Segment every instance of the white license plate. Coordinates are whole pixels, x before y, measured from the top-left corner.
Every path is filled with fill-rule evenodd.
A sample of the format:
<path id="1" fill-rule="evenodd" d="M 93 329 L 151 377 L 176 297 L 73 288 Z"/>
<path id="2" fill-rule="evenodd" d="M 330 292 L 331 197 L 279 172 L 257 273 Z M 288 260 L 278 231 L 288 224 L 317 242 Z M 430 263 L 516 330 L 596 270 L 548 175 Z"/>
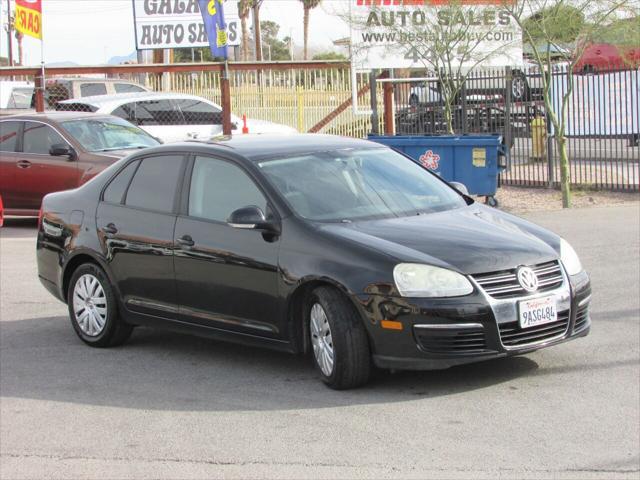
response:
<path id="1" fill-rule="evenodd" d="M 528 300 L 519 301 L 519 321 L 520 327 L 524 329 L 558 321 L 556 296 L 548 296 L 550 297 L 545 297 Z"/>

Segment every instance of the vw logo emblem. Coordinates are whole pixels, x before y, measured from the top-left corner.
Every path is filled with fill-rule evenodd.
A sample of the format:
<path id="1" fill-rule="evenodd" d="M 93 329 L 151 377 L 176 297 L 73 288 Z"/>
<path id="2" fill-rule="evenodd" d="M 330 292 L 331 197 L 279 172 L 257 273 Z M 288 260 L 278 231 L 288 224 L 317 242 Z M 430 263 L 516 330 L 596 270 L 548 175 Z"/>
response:
<path id="1" fill-rule="evenodd" d="M 517 272 L 516 276 L 519 283 L 524 290 L 528 292 L 535 292 L 538 288 L 538 278 L 535 272 L 531 268 L 527 267 L 520 267 Z"/>

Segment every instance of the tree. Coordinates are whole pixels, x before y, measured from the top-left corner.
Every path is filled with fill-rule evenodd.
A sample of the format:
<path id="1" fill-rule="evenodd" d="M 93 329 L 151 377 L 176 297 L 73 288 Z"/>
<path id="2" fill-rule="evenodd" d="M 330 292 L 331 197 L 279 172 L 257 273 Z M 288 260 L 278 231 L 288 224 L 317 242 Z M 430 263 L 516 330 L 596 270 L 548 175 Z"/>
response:
<path id="1" fill-rule="evenodd" d="M 277 61 L 291 60 L 290 54 L 289 45 L 290 38 L 286 37 L 282 40 L 278 38 L 280 27 L 276 22 L 270 21 L 262 21 L 260 24 L 261 31 L 264 44 L 268 49 L 270 60 Z"/>
<path id="2" fill-rule="evenodd" d="M 341 53 L 333 52 L 323 52 L 318 54 L 317 54 L 312 57 L 312 60 L 326 61 L 339 60 L 347 61 L 348 59 L 346 56 Z"/>
<path id="3" fill-rule="evenodd" d="M 531 40 L 537 44 L 531 46 L 541 47 L 549 35 L 553 36 L 560 45 L 567 46 L 575 42 L 578 37 L 585 27 L 585 22 L 584 13 L 572 5 L 559 5 L 557 8 L 551 7 L 544 8 L 525 19 L 523 23 L 530 35 Z M 524 42 L 529 42 L 528 37 Z"/>
<path id="4" fill-rule="evenodd" d="M 238 3 L 238 15 L 240 19 L 241 23 L 242 41 L 242 60 L 247 61 L 249 60 L 249 34 L 247 22 L 253 5 L 251 0 L 239 0 Z"/>
<path id="5" fill-rule="evenodd" d="M 304 60 L 308 60 L 308 45 L 309 27 L 309 23 L 310 11 L 318 6 L 321 2 L 321 0 L 299 0 L 303 3 L 304 17 L 304 57 L 303 55 Z"/>
<path id="6" fill-rule="evenodd" d="M 627 34 L 631 36 L 638 22 L 620 22 L 621 17 L 630 16 L 637 18 L 638 0 L 572 0 L 569 8 L 566 0 L 520 0 L 503 6 L 523 32 L 523 40 L 531 45 L 533 60 L 541 72 L 548 72 L 542 75 L 542 94 L 547 114 L 553 128 L 553 137 L 559 157 L 561 178 L 562 202 L 564 208 L 571 208 L 570 168 L 567 146 L 566 132 L 569 102 L 572 96 L 574 87 L 574 67 L 589 43 L 600 37 L 614 26 L 625 29 Z M 559 54 L 566 67 L 562 73 L 553 75 L 555 60 Z M 572 51 L 563 47 L 571 36 L 576 40 Z M 572 18 L 576 25 L 562 24 L 559 19 L 568 22 Z"/>

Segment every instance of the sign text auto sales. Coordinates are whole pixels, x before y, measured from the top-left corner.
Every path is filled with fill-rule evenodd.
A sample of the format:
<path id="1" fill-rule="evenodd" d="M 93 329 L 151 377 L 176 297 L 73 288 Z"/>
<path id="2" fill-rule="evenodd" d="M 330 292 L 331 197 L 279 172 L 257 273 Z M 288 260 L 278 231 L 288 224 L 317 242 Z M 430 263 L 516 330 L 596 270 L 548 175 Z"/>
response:
<path id="1" fill-rule="evenodd" d="M 352 58 L 359 68 L 424 68 L 425 63 L 433 62 L 435 49 L 449 46 L 453 58 L 467 66 L 472 66 L 480 61 L 487 66 L 515 65 L 522 60 L 522 45 L 521 32 L 507 11 L 499 3 L 506 0 L 461 0 L 458 8 L 449 6 L 446 0 L 419 1 L 383 0 L 355 0 L 356 4 L 350 11 Z"/>
<path id="2" fill-rule="evenodd" d="M 199 8 L 198 0 L 133 0 L 137 47 L 139 50 L 156 49 L 206 47 L 208 43 L 206 33 Z M 225 11 L 226 17 L 229 45 L 239 45 L 240 41 L 239 28 L 239 20 L 234 8 L 236 2 L 227 2 L 228 7 Z"/>

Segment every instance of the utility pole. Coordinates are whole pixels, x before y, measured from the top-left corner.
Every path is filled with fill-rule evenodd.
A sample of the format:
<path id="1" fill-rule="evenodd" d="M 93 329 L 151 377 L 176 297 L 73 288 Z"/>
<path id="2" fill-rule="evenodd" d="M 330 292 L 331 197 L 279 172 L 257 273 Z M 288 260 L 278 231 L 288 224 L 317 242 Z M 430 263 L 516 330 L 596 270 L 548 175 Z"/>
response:
<path id="1" fill-rule="evenodd" d="M 253 5 L 254 34 L 255 38 L 256 56 L 256 61 L 260 63 L 263 59 L 260 23 L 259 11 L 262 1 L 263 0 L 254 0 Z"/>
<path id="2" fill-rule="evenodd" d="M 13 26 L 11 14 L 11 0 L 7 0 L 7 30 L 8 52 L 8 62 L 9 66 L 14 66 L 13 59 L 12 35 Z"/>

